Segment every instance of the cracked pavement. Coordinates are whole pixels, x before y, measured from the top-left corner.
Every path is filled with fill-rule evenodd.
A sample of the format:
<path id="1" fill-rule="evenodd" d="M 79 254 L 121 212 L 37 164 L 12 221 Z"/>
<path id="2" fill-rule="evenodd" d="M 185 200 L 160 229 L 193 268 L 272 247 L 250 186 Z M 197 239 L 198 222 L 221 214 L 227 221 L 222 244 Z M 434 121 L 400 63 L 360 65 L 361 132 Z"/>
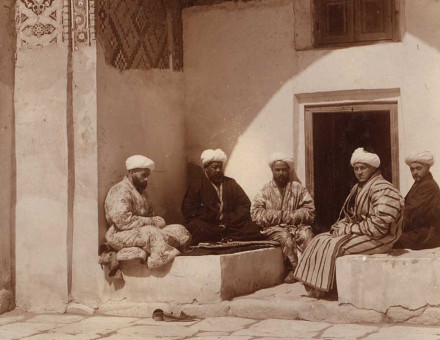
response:
<path id="1" fill-rule="evenodd" d="M 68 314 L 40 314 L 26 313 L 16 310 L 0 316 L 0 340 L 21 339 L 43 340 L 56 339 L 76 339 L 81 340 L 104 339 L 125 339 L 129 340 L 144 339 L 235 339 L 240 340 L 263 339 L 363 339 L 373 340 L 404 339 L 440 339 L 440 328 L 433 326 L 418 326 L 398 324 L 334 324 L 326 322 L 312 322 L 308 321 L 275 319 L 257 320 L 249 318 L 231 317 L 213 317 L 195 321 L 185 322 L 165 322 L 155 321 L 150 318 L 144 318 L 105 316 L 98 315 L 88 316 Z"/>

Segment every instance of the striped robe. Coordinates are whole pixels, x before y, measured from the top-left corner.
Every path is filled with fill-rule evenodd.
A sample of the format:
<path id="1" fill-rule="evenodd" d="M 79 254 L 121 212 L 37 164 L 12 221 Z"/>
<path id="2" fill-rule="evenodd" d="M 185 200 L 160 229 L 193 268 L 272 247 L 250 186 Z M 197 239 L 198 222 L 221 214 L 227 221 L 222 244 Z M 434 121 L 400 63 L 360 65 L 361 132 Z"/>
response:
<path id="1" fill-rule="evenodd" d="M 313 239 L 306 249 L 295 272 L 295 278 L 307 285 L 322 291 L 328 291 L 333 288 L 335 277 L 335 263 L 337 257 L 352 254 L 369 254 L 386 253 L 391 249 L 402 233 L 402 223 L 404 200 L 396 188 L 379 174 L 374 174 L 362 188 L 357 184 L 353 187 L 343 206 L 338 220 L 332 228 L 331 232 L 320 234 Z"/>
<path id="2" fill-rule="evenodd" d="M 264 229 L 273 226 L 282 224 L 289 225 L 311 224 L 314 220 L 315 210 L 313 199 L 305 188 L 299 182 L 291 181 L 285 186 L 284 197 L 273 180 L 263 186 L 261 190 L 255 197 L 252 203 L 251 210 L 251 215 L 253 220 Z"/>

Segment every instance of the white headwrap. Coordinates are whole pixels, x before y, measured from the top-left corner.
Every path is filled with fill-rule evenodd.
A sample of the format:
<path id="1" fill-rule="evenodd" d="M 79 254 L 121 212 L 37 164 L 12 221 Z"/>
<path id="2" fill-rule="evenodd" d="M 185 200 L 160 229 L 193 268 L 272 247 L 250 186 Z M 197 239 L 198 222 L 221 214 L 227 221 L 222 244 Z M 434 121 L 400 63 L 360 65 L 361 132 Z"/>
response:
<path id="1" fill-rule="evenodd" d="M 216 162 L 214 161 L 225 163 L 227 159 L 227 157 L 225 153 L 220 149 L 212 150 L 214 149 L 209 149 L 202 152 L 201 157 L 202 164 L 205 165 L 211 162 Z"/>
<path id="2" fill-rule="evenodd" d="M 353 167 L 355 163 L 364 163 L 369 165 L 377 169 L 380 165 L 380 160 L 377 154 L 371 153 L 365 151 L 364 148 L 357 148 L 353 153 L 350 162 Z"/>
<path id="3" fill-rule="evenodd" d="M 134 155 L 126 159 L 126 166 L 127 170 L 130 170 L 138 168 L 143 169 L 149 168 L 152 172 L 153 171 L 155 167 L 154 161 L 144 156 L 140 155 Z"/>
<path id="4" fill-rule="evenodd" d="M 431 152 L 427 151 L 424 151 L 420 152 L 415 152 L 411 153 L 405 158 L 405 162 L 408 166 L 412 163 L 415 162 L 425 164 L 431 166 L 435 163 L 434 157 Z"/>
<path id="5" fill-rule="evenodd" d="M 273 164 L 273 163 L 277 161 L 282 161 L 288 164 L 289 168 L 292 169 L 294 168 L 294 159 L 291 157 L 290 157 L 283 153 L 279 152 L 274 152 L 276 153 L 271 154 L 269 158 L 268 164 L 271 169 Z"/>

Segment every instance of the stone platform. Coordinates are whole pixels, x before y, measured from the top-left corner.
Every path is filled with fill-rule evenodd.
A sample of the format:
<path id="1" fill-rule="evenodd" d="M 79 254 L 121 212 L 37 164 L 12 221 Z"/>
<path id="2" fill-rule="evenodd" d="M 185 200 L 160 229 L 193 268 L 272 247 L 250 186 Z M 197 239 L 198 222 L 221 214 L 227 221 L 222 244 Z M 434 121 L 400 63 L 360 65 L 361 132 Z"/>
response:
<path id="1" fill-rule="evenodd" d="M 137 260 L 122 262 L 121 267 L 125 284 L 112 284 L 105 287 L 105 299 L 110 300 L 122 300 L 140 302 L 171 302 L 177 304 L 186 304 L 190 303 L 207 304 L 217 303 L 225 300 L 229 300 L 237 296 L 249 294 L 257 290 L 274 286 L 282 283 L 284 272 L 284 266 L 281 248 L 268 248 L 223 255 L 193 256 L 179 256 L 166 266 L 153 270 L 149 270 Z"/>
<path id="2" fill-rule="evenodd" d="M 370 256 L 358 255 L 345 256 L 337 259 L 337 279 L 339 302 L 351 304 L 359 308 L 370 309 L 381 312 L 385 312 L 390 308 L 400 308 L 408 310 L 416 310 L 426 306 L 440 306 L 440 248 L 434 249 L 417 251 L 405 250 L 395 250 L 388 254 L 368 255 Z"/>

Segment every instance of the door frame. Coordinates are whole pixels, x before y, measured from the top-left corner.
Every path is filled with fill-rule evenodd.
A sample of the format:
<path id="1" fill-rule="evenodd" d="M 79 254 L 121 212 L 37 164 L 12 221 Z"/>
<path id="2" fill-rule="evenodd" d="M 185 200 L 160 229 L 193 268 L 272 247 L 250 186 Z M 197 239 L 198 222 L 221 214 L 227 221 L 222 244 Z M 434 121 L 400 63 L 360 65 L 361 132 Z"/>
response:
<path id="1" fill-rule="evenodd" d="M 313 198 L 314 196 L 314 160 L 313 153 L 314 149 L 313 142 L 313 114 L 318 113 L 344 113 L 348 114 L 357 112 L 372 111 L 388 111 L 390 116 L 390 128 L 391 150 L 392 183 L 398 190 L 400 186 L 399 169 L 399 149 L 398 126 L 398 118 L 397 101 L 383 101 L 381 102 L 366 102 L 344 103 L 313 105 L 306 105 L 304 109 L 305 157 L 306 187 Z"/>

